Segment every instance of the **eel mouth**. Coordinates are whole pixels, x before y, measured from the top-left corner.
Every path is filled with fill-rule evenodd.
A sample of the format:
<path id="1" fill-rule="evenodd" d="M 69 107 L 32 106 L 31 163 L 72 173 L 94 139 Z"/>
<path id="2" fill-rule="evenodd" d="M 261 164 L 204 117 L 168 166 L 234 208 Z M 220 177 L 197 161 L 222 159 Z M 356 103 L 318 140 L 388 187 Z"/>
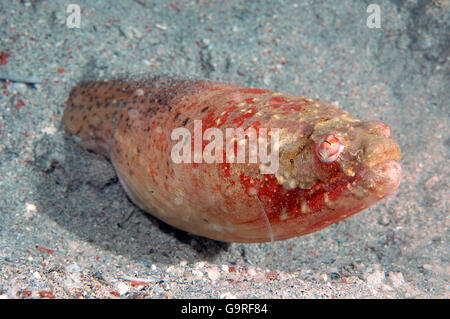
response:
<path id="1" fill-rule="evenodd" d="M 370 167 L 364 170 L 361 175 L 364 186 L 364 188 L 377 195 L 377 197 L 384 197 L 391 194 L 396 190 L 399 185 L 401 181 L 402 174 L 402 170 L 400 165 L 397 161 L 393 160 L 389 160 Z"/>

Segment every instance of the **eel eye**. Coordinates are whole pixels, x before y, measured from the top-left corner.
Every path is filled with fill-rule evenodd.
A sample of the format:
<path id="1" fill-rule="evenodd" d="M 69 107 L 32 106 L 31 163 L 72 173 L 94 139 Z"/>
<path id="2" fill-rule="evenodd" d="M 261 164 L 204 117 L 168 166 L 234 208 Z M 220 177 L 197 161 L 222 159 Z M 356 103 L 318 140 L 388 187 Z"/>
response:
<path id="1" fill-rule="evenodd" d="M 325 135 L 317 146 L 316 151 L 317 155 L 322 162 L 331 162 L 336 161 L 344 149 L 344 147 L 337 137 L 331 134 Z"/>

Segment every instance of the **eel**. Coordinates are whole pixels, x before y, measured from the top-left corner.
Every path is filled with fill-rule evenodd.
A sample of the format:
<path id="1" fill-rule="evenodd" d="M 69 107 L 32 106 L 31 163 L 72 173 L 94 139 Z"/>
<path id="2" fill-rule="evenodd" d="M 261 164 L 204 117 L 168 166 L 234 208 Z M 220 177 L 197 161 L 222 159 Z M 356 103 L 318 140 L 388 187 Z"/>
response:
<path id="1" fill-rule="evenodd" d="M 311 233 L 347 218 L 367 208 L 395 191 L 401 181 L 400 148 L 391 136 L 389 127 L 377 121 L 360 121 L 346 112 L 319 100 L 262 89 L 248 88 L 214 81 L 165 75 L 139 75 L 81 82 L 71 89 L 62 119 L 67 133 L 74 136 L 87 150 L 103 154 L 111 161 L 122 185 L 130 199 L 140 208 L 175 227 L 197 235 L 225 242 L 265 242 L 282 240 Z"/>

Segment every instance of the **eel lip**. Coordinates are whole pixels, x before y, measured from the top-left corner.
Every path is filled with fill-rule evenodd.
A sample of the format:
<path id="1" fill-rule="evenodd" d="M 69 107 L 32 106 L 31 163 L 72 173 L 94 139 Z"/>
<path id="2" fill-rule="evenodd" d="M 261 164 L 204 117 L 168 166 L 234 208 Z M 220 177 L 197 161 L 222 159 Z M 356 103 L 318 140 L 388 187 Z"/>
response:
<path id="1" fill-rule="evenodd" d="M 383 197 L 392 194 L 396 190 L 399 185 L 401 181 L 402 174 L 402 170 L 400 164 L 394 160 L 390 160 L 385 162 L 378 164 L 370 168 L 364 178 L 366 182 L 368 188 L 375 192 L 379 197 Z"/>

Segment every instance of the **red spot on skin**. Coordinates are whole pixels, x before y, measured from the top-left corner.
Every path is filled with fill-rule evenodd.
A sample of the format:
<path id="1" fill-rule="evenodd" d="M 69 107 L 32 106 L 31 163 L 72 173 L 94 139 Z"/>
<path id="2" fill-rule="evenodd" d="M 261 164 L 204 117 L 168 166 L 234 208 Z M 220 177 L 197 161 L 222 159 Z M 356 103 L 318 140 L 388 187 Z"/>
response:
<path id="1" fill-rule="evenodd" d="M 223 175 L 223 176 L 227 178 L 231 177 L 231 173 L 230 169 L 231 171 L 230 163 L 221 163 L 220 165 L 222 169 Z"/>
<path id="2" fill-rule="evenodd" d="M 319 189 L 311 195 L 307 201 L 309 209 L 314 212 L 318 211 L 321 209 L 326 208 L 326 205 L 324 201 L 325 190 L 323 189 Z"/>
<path id="3" fill-rule="evenodd" d="M 228 272 L 235 272 L 236 268 L 234 266 L 230 266 L 228 270 L 230 271 Z"/>
<path id="4" fill-rule="evenodd" d="M 244 101 L 248 104 L 254 104 L 255 103 L 255 99 L 253 98 L 248 98 Z"/>
<path id="5" fill-rule="evenodd" d="M 119 297 L 120 295 L 118 291 L 116 290 L 112 290 L 111 292 L 110 290 L 110 294 L 115 295 L 113 296 Z"/>
<path id="6" fill-rule="evenodd" d="M 59 73 L 64 73 L 66 71 L 65 68 L 58 68 L 57 71 Z"/>
<path id="7" fill-rule="evenodd" d="M 157 182 L 155 178 L 156 175 L 157 177 L 157 172 L 155 171 L 151 165 L 150 163 L 148 166 L 148 167 L 152 180 L 154 184 L 157 184 Z"/>
<path id="8" fill-rule="evenodd" d="M 38 293 L 41 298 L 55 298 L 54 294 L 52 293 L 54 292 L 48 291 L 39 291 L 39 293 Z"/>
<path id="9" fill-rule="evenodd" d="M 241 89 L 240 92 L 244 94 L 262 94 L 271 92 L 270 90 L 262 89 L 250 88 L 246 88 L 248 89 Z"/>
<path id="10" fill-rule="evenodd" d="M 235 185 L 235 181 L 231 178 L 231 167 L 230 163 L 225 163 L 225 162 L 219 164 L 222 170 L 223 177 L 227 179 L 228 183 L 230 184 L 229 187 L 231 187 Z M 236 150 L 235 153 L 236 155 Z"/>
<path id="11" fill-rule="evenodd" d="M 215 127 L 219 127 L 226 123 L 227 120 L 229 115 L 238 108 L 238 107 L 234 105 L 226 109 L 216 118 L 214 112 L 210 112 L 206 117 L 202 119 L 202 129 L 205 130 L 209 128 Z"/>
<path id="12" fill-rule="evenodd" d="M 52 253 L 53 255 L 54 250 L 45 248 L 46 247 L 38 246 L 36 248 L 38 251 L 47 253 L 51 255 Z"/>
<path id="13" fill-rule="evenodd" d="M 288 114 L 293 111 L 297 111 L 298 112 L 302 111 L 302 107 L 303 108 L 301 104 L 296 104 L 294 105 L 283 105 L 282 109 L 285 111 L 283 114 Z"/>
<path id="14" fill-rule="evenodd" d="M 279 103 L 285 103 L 288 101 L 285 98 L 276 96 L 274 98 L 273 96 L 270 100 L 270 102 Z"/>
<path id="15" fill-rule="evenodd" d="M 0 55 L 0 65 L 4 65 L 7 64 L 7 59 L 11 54 L 9 52 L 5 52 L 3 51 Z"/>
<path id="16" fill-rule="evenodd" d="M 254 122 L 252 126 L 257 132 L 258 136 L 259 136 L 259 128 L 261 124 L 260 121 L 255 121 L 257 122 Z"/>
<path id="17" fill-rule="evenodd" d="M 298 189 L 287 191 L 279 184 L 274 176 L 267 176 L 267 180 L 262 181 L 242 174 L 239 177 L 240 182 L 249 198 L 254 198 L 254 190 L 256 190 L 258 198 L 262 202 L 267 213 L 270 221 L 275 221 L 275 215 L 279 215 L 280 210 L 287 206 L 296 206 L 296 194 L 299 190 Z"/>
<path id="18" fill-rule="evenodd" d="M 202 129 L 205 129 L 216 126 L 215 125 L 215 113 L 211 111 L 212 112 L 209 112 L 205 118 L 201 119 L 202 121 Z"/>
<path id="19" fill-rule="evenodd" d="M 234 119 L 233 119 L 232 123 L 237 125 L 237 127 L 243 126 L 242 125 L 247 118 L 253 117 L 256 112 L 256 108 L 249 108 L 247 112 L 240 116 Z"/>
<path id="20" fill-rule="evenodd" d="M 230 114 L 231 113 L 238 109 L 238 107 L 234 105 L 226 109 L 223 114 L 219 117 L 220 119 L 220 123 L 221 125 L 227 121 L 228 117 Z"/>
<path id="21" fill-rule="evenodd" d="M 32 293 L 32 291 L 28 290 L 24 290 L 23 292 L 22 290 L 22 295 L 25 296 L 30 296 Z"/>

